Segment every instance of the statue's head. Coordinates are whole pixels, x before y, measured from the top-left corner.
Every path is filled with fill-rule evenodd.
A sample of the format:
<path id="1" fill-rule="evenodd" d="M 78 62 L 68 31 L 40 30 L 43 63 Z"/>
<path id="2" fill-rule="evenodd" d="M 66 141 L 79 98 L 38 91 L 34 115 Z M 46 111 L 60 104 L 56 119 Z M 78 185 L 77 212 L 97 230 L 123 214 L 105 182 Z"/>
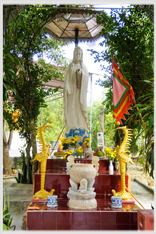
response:
<path id="1" fill-rule="evenodd" d="M 73 62 L 78 62 L 76 61 L 82 62 L 83 60 L 83 53 L 82 49 L 78 46 L 74 49 L 74 55 Z"/>

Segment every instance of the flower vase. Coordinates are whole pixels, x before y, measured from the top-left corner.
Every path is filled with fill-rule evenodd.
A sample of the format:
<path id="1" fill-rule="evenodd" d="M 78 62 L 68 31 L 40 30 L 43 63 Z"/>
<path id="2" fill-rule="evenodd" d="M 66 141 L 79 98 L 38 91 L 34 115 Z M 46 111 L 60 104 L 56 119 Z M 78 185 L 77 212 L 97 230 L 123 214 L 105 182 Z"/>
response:
<path id="1" fill-rule="evenodd" d="M 109 174 L 111 174 L 111 176 L 114 172 L 114 167 L 112 161 L 109 161 Z"/>

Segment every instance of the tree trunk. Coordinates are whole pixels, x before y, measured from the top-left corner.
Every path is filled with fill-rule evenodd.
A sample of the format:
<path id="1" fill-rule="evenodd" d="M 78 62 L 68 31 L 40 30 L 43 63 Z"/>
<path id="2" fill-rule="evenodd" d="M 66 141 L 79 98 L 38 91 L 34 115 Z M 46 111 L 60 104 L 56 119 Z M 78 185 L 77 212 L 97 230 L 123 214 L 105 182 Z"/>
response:
<path id="1" fill-rule="evenodd" d="M 34 159 L 37 152 L 36 136 L 35 120 L 33 119 L 31 119 L 29 123 L 29 125 L 31 133 L 31 139 L 32 153 L 32 158 Z M 38 170 L 38 163 L 36 160 L 33 164 L 33 173 Z"/>
<path id="2" fill-rule="evenodd" d="M 9 151 L 12 140 L 13 135 L 13 131 L 10 131 L 8 140 L 7 140 L 4 128 L 4 123 L 3 126 L 3 174 L 7 175 L 11 175 L 12 173 L 11 164 L 11 160 L 9 156 Z"/>
<path id="3" fill-rule="evenodd" d="M 26 158 L 27 172 L 27 183 L 30 184 L 31 183 L 30 172 L 30 165 L 29 167 L 30 163 L 30 152 L 31 144 L 31 140 L 28 140 L 26 150 Z"/>

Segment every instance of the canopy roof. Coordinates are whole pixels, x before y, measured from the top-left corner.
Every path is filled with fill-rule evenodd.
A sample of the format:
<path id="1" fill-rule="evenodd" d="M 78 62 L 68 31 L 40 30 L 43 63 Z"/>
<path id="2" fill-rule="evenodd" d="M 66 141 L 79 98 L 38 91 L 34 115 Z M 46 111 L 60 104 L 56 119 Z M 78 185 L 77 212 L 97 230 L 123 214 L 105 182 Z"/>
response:
<path id="1" fill-rule="evenodd" d="M 93 9 L 95 8 L 87 7 L 82 7 L 84 8 L 76 7 L 78 8 L 70 7 L 57 7 L 50 7 L 54 9 L 56 9 L 56 13 L 55 17 L 51 18 L 49 22 L 45 25 L 45 27 L 49 34 L 53 36 L 56 39 L 62 41 L 75 41 L 76 44 L 78 44 L 78 40 L 81 41 L 91 41 L 99 38 L 100 36 L 99 34 L 102 29 L 102 26 L 97 24 L 96 20 L 96 16 L 101 12 Z M 4 5 L 3 8 L 3 18 L 4 26 L 25 8 L 28 6 L 26 5 Z M 41 6 L 41 8 L 45 8 L 47 7 L 45 6 Z M 47 8 L 49 8 L 48 4 Z"/>
<path id="2" fill-rule="evenodd" d="M 63 11 L 59 10 L 57 15 L 49 22 L 45 25 L 46 29 L 47 29 L 48 33 L 58 40 L 63 41 L 75 41 L 77 36 L 77 40 L 82 41 L 91 41 L 99 38 L 100 36 L 99 34 L 102 29 L 102 26 L 97 24 L 96 19 L 97 14 L 101 13 L 100 12 L 86 9 L 80 9 L 82 8 L 77 9 L 73 8 L 67 8 L 67 10 L 63 9 Z"/>

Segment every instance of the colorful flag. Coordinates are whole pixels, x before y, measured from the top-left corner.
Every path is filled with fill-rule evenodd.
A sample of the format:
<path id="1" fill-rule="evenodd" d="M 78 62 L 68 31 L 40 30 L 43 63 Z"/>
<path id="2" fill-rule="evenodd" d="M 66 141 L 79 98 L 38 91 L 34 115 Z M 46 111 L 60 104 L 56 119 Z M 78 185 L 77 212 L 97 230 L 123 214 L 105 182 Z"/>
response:
<path id="1" fill-rule="evenodd" d="M 122 123 L 121 119 L 125 119 L 124 114 L 129 114 L 128 109 L 133 109 L 129 106 L 132 104 L 137 104 L 135 103 L 134 92 L 132 87 L 129 83 L 122 75 L 119 71 L 118 68 L 119 66 L 116 64 L 115 63 L 113 59 L 112 60 L 112 69 L 113 87 L 113 117 L 116 118 L 116 122 L 120 122 L 121 125 Z"/>

